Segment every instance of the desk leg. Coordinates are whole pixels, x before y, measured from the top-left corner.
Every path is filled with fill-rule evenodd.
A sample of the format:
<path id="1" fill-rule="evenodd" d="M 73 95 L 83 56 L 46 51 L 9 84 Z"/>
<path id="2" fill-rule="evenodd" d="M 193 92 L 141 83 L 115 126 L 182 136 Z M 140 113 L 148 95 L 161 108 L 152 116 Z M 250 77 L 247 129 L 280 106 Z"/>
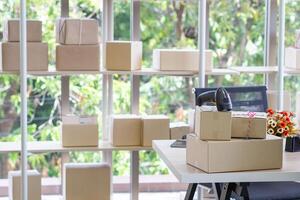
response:
<path id="1" fill-rule="evenodd" d="M 232 197 L 237 200 L 249 200 L 248 188 L 247 188 L 249 185 L 249 183 L 224 183 L 222 187 L 220 197 L 219 199 L 222 200 L 227 200 L 231 198 Z"/>
<path id="2" fill-rule="evenodd" d="M 199 184 L 195 183 L 192 183 L 190 184 L 189 185 L 185 196 L 185 200 L 193 200 L 195 194 L 196 188 L 197 190 L 197 185 Z"/>
<path id="3" fill-rule="evenodd" d="M 224 183 L 222 187 L 221 195 L 220 196 L 220 200 L 226 200 L 230 199 L 232 193 L 235 189 L 235 183 Z"/>

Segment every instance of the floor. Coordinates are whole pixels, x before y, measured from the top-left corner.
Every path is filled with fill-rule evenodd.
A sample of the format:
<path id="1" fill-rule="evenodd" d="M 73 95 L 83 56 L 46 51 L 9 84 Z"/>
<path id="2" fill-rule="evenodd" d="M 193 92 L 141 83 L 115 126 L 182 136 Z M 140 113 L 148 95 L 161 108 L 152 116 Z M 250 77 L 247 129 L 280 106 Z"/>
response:
<path id="1" fill-rule="evenodd" d="M 159 200 L 183 200 L 185 195 L 185 192 L 165 192 L 161 193 L 155 192 L 157 193 L 140 193 L 139 200 L 154 200 L 152 199 Z M 129 194 L 127 193 L 116 193 L 115 195 L 114 193 L 112 200 L 129 200 L 130 198 Z M 60 200 L 63 199 L 59 196 L 43 196 L 42 200 Z M 212 198 L 209 194 L 205 193 L 204 196 L 205 197 L 201 200 L 212 200 L 215 198 Z M 6 197 L 0 197 L 0 200 L 8 200 L 8 198 Z"/>
<path id="2" fill-rule="evenodd" d="M 159 200 L 184 200 L 185 194 L 185 192 L 165 192 L 163 193 L 140 193 L 139 200 L 154 200 L 152 199 Z M 114 194 L 113 199 L 114 200 L 129 200 L 129 194 L 125 193 L 117 193 L 119 194 Z M 204 198 L 201 200 L 214 200 L 214 198 L 210 195 L 206 193 L 204 193 Z M 196 196 L 195 194 L 195 198 L 196 200 Z"/>

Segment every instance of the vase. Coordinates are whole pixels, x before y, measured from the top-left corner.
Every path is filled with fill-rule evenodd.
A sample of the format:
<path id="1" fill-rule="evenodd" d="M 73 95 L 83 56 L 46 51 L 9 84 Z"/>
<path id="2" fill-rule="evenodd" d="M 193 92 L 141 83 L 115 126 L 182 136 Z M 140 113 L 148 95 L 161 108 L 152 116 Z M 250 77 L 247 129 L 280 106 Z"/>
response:
<path id="1" fill-rule="evenodd" d="M 288 136 L 285 140 L 285 151 L 290 152 L 296 152 L 300 151 L 300 137 L 298 134 L 297 136 L 289 137 Z"/>

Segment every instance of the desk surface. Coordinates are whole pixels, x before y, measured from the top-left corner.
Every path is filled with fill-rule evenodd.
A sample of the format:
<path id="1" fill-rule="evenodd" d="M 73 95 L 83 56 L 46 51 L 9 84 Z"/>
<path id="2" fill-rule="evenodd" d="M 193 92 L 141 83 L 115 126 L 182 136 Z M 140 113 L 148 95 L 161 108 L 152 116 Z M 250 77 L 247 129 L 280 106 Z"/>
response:
<path id="1" fill-rule="evenodd" d="M 180 148 L 171 148 L 170 145 L 175 141 L 165 140 L 157 140 L 153 142 L 153 149 L 158 153 L 160 157 L 165 163 L 168 167 L 181 183 L 207 183 L 230 182 L 264 182 L 287 181 L 300 181 L 300 152 L 292 153 L 284 152 L 283 159 L 283 169 L 271 170 L 252 171 L 238 172 L 214 173 L 209 174 L 186 164 L 186 149 Z"/>

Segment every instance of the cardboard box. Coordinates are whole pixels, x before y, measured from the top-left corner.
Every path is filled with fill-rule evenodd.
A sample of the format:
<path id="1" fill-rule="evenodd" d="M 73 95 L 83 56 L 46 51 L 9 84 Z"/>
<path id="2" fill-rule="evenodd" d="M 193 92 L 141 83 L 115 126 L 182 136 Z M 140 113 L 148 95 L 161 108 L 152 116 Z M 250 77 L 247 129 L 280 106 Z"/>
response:
<path id="1" fill-rule="evenodd" d="M 266 138 L 267 126 L 267 117 L 265 113 L 256 113 L 256 115 L 252 118 L 251 118 L 246 114 L 248 113 L 240 112 L 235 112 L 232 114 L 232 118 L 231 137 L 234 138 L 251 138 L 264 139 Z"/>
<path id="2" fill-rule="evenodd" d="M 155 49 L 153 52 L 153 68 L 157 70 L 166 71 L 170 70 L 173 71 L 199 71 L 199 50 L 187 49 Z M 213 66 L 212 54 L 212 50 L 207 50 L 205 51 L 206 55 L 206 65 L 205 67 L 206 71 L 211 71 Z"/>
<path id="3" fill-rule="evenodd" d="M 109 41 L 111 42 L 106 42 L 106 51 L 105 66 L 107 70 L 115 70 L 126 71 L 137 70 L 141 69 L 142 63 L 142 42 L 136 41 Z"/>
<path id="4" fill-rule="evenodd" d="M 190 133 L 195 133 L 195 109 L 192 109 L 188 111 L 188 122 L 190 129 Z"/>
<path id="5" fill-rule="evenodd" d="M 299 49 L 292 47 L 287 47 L 285 50 L 285 65 L 287 68 L 300 69 L 300 49 Z"/>
<path id="6" fill-rule="evenodd" d="M 99 141 L 98 132 L 98 128 L 97 117 L 80 117 L 72 115 L 62 116 L 62 129 L 61 136 L 62 146 L 65 147 L 81 147 L 98 146 L 98 139 Z"/>
<path id="7" fill-rule="evenodd" d="M 170 138 L 171 140 L 182 139 L 182 137 L 190 133 L 190 126 L 187 124 L 183 122 L 173 122 L 175 123 L 170 123 Z"/>
<path id="8" fill-rule="evenodd" d="M 168 140 L 169 138 L 169 124 L 170 122 L 169 117 L 162 115 L 149 115 L 147 116 L 143 116 L 142 119 L 142 142 L 142 146 L 146 146 L 151 147 L 152 145 L 152 140 Z"/>
<path id="9" fill-rule="evenodd" d="M 63 198 L 65 200 L 110 200 L 111 192 L 111 170 L 110 166 L 106 164 L 78 163 L 69 163 L 64 165 Z"/>
<path id="10" fill-rule="evenodd" d="M 113 115 L 111 119 L 111 125 L 110 129 L 111 141 L 113 146 L 140 146 L 141 144 L 141 138 L 142 124 L 141 117 L 136 115 Z"/>
<path id="11" fill-rule="evenodd" d="M 56 69 L 59 71 L 99 71 L 100 69 L 100 46 L 98 45 L 57 45 L 56 50 Z"/>
<path id="12" fill-rule="evenodd" d="M 84 45 L 99 44 L 99 28 L 98 21 L 94 19 L 75 19 L 65 18 L 61 18 L 57 20 L 56 25 L 56 42 L 61 44 L 74 45 Z"/>
<path id="13" fill-rule="evenodd" d="M 41 176 L 38 171 L 34 170 L 29 170 L 27 171 L 28 177 L 28 199 L 31 200 L 41 200 Z M 21 195 L 22 191 L 21 186 L 21 171 L 11 171 L 8 173 L 9 185 L 9 199 L 12 200 L 22 200 Z"/>
<path id="14" fill-rule="evenodd" d="M 234 139 L 230 141 L 206 141 L 200 140 L 196 135 L 188 135 L 187 142 L 186 159 L 188 164 L 193 166 L 208 173 L 242 171 L 253 170 L 257 170 L 278 169 L 282 167 L 283 149 L 283 139 L 269 134 L 266 139 Z"/>
<path id="15" fill-rule="evenodd" d="M 267 91 L 268 107 L 276 110 L 277 106 L 277 103 L 278 91 L 267 90 L 269 91 Z M 290 92 L 286 91 L 284 91 L 284 99 L 283 110 L 286 111 L 291 111 L 291 96 Z"/>
<path id="16" fill-rule="evenodd" d="M 202 140 L 230 140 L 231 138 L 231 128 L 232 116 L 231 118 L 232 113 L 230 112 L 218 112 L 206 111 L 202 111 L 200 107 L 196 107 L 195 120 L 195 134 Z"/>
<path id="17" fill-rule="evenodd" d="M 48 45 L 45 43 L 27 43 L 27 54 L 28 52 L 27 59 L 27 67 L 28 71 L 48 71 Z M 6 43 L 1 43 L 0 51 L 1 55 L 0 57 L 2 57 L 0 64 L 0 68 L 4 71 L 19 71 L 19 67 L 20 65 L 19 61 L 20 59 L 19 52 L 20 50 L 19 43 L 13 42 L 10 42 Z"/>
<path id="18" fill-rule="evenodd" d="M 4 24 L 3 39 L 4 42 L 20 42 L 19 27 L 19 20 L 17 19 L 12 19 L 10 20 L 6 20 Z M 27 20 L 27 41 L 30 42 L 42 42 L 42 22 L 37 20 Z"/>

